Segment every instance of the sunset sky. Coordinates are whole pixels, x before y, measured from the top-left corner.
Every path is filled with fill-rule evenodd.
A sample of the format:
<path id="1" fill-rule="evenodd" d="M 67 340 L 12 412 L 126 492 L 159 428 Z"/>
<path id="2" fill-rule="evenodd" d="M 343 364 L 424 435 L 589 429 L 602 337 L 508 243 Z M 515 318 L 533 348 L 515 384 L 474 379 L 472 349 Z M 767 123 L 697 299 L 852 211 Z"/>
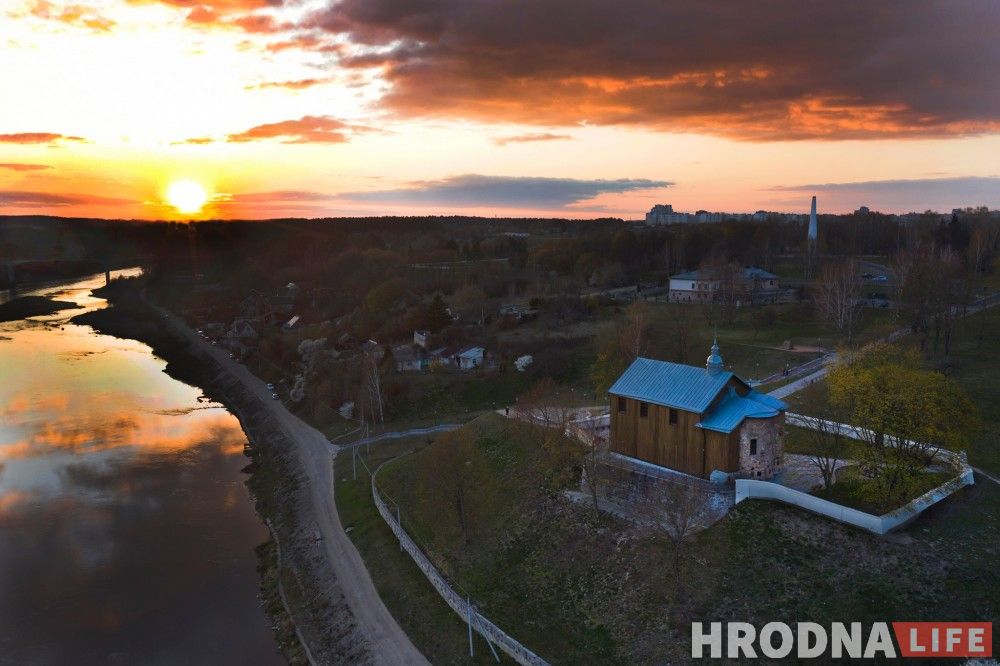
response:
<path id="1" fill-rule="evenodd" d="M 896 2 L 585 0 L 4 0 L 0 5 L 0 214 L 46 214 L 153 219 L 448 213 L 638 218 L 654 203 L 672 203 L 677 210 L 807 211 L 810 195 L 817 194 L 822 212 L 845 212 L 864 204 L 889 213 L 984 204 L 1000 208 L 1000 1 Z M 203 188 L 209 201 L 198 213 L 183 212 L 168 192 L 180 181 Z"/>

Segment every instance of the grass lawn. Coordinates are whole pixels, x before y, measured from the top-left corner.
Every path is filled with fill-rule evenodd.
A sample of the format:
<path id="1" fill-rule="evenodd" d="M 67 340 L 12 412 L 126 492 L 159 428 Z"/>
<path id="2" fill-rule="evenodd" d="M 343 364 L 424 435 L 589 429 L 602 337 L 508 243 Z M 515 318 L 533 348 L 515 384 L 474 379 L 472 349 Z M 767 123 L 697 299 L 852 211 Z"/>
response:
<path id="1" fill-rule="evenodd" d="M 907 490 L 906 497 L 896 500 L 879 497 L 874 494 L 871 482 L 861 476 L 856 466 L 848 466 L 838 470 L 836 481 L 831 488 L 818 490 L 812 493 L 818 497 L 874 515 L 882 515 L 898 508 L 915 498 L 937 487 L 956 476 L 955 472 L 927 472 L 919 475 Z"/>
<path id="2" fill-rule="evenodd" d="M 467 627 L 441 598 L 413 562 L 409 555 L 399 549 L 398 542 L 375 508 L 371 495 L 370 479 L 363 465 L 358 464 L 358 479 L 353 480 L 350 452 L 339 454 L 335 464 L 336 477 L 335 486 L 337 509 L 342 523 L 360 553 L 384 603 L 420 651 L 434 664 L 495 663 L 485 643 L 477 635 L 476 642 L 477 657 L 473 660 L 468 657 Z M 426 445 L 426 439 L 417 437 L 380 443 L 372 446 L 369 454 L 359 450 L 368 466 L 374 471 L 382 462 Z M 400 458 L 400 464 L 405 466 L 408 460 Z"/>
<path id="3" fill-rule="evenodd" d="M 385 468 L 379 478 L 403 506 L 404 524 L 426 544 L 429 555 L 473 596 L 485 615 L 553 663 L 685 663 L 690 655 L 690 621 L 742 620 L 760 624 L 769 621 L 886 621 L 901 617 L 924 620 L 946 617 L 987 620 L 1000 616 L 1000 570 L 994 564 L 1000 544 L 1000 486 L 984 483 L 965 489 L 931 508 L 901 532 L 881 538 L 790 507 L 764 501 L 746 501 L 715 526 L 697 536 L 682 553 L 679 577 L 674 578 L 671 549 L 661 535 L 640 531 L 608 516 L 594 517 L 588 506 L 573 504 L 550 490 L 545 471 L 551 467 L 539 447 L 491 416 L 466 426 L 475 432 L 478 482 L 468 486 L 467 505 L 478 508 L 468 542 L 460 537 L 449 508 L 426 495 L 426 481 L 446 459 L 440 446 L 430 446 Z"/>
<path id="4" fill-rule="evenodd" d="M 979 409 L 982 428 L 970 442 L 966 450 L 971 464 L 994 473 L 1000 473 L 1000 402 L 994 397 L 1000 394 L 1000 307 L 994 307 L 958 321 L 951 353 L 947 359 L 932 358 L 927 365 L 944 371 L 964 389 Z M 784 399 L 791 411 L 809 415 L 821 414 L 829 399 L 827 383 L 823 381 L 812 385 Z M 912 338 L 906 337 L 897 344 L 913 344 Z"/>
<path id="5" fill-rule="evenodd" d="M 1000 394 L 1000 305 L 960 320 L 957 325 L 956 338 L 946 370 L 967 392 L 979 408 L 982 421 L 982 429 L 968 448 L 969 460 L 974 465 L 1000 475 L 1000 402 L 997 398 Z"/>
<path id="6" fill-rule="evenodd" d="M 814 432 L 802 427 L 786 425 L 783 446 L 785 453 L 809 455 L 817 449 L 811 437 Z M 842 439 L 844 460 L 857 460 L 863 452 L 863 443 L 846 437 Z"/>

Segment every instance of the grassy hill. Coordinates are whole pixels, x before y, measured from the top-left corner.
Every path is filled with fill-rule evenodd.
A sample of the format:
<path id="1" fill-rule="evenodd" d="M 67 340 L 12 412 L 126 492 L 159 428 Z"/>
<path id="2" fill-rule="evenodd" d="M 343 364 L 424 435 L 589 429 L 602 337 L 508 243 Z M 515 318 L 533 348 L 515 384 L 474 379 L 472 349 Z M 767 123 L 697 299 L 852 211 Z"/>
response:
<path id="1" fill-rule="evenodd" d="M 999 545 L 1000 487 L 984 483 L 965 490 L 933 508 L 904 531 L 883 539 L 794 509 L 764 502 L 745 502 L 720 523 L 697 536 L 682 554 L 680 582 L 673 578 L 671 548 L 660 535 L 643 532 L 609 516 L 594 517 L 588 504 L 577 505 L 564 498 L 559 490 L 575 485 L 575 454 L 564 452 L 546 432 L 511 423 L 490 413 L 452 436 L 440 436 L 416 452 L 387 465 L 378 477 L 381 487 L 401 505 L 404 525 L 446 573 L 475 600 L 485 615 L 553 663 L 642 663 L 687 660 L 691 620 L 812 621 L 958 618 L 987 619 L 1000 615 L 1000 574 L 994 564 Z M 451 497 L 428 486 L 454 483 L 448 471 L 457 465 L 464 471 L 468 528 L 463 536 Z M 409 575 L 421 576 L 411 564 Z"/>

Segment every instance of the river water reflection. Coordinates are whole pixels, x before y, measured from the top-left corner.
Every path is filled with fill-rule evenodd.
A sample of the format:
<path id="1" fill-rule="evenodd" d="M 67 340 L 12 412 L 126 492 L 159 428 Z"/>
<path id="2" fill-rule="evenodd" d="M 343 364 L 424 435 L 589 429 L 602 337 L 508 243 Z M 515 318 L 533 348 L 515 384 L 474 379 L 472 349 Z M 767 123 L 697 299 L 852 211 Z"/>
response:
<path id="1" fill-rule="evenodd" d="M 246 440 L 237 420 L 222 407 L 205 399 L 200 390 L 172 379 L 162 371 L 166 364 L 140 343 L 97 334 L 91 328 L 67 323 L 71 316 L 105 305 L 89 291 L 103 284 L 103 276 L 34 292 L 77 303 L 79 309 L 0 325 L 0 664 L 281 664 L 270 627 L 258 599 L 255 546 L 266 539 L 266 530 L 252 508 L 240 469 L 248 463 L 242 452 Z"/>

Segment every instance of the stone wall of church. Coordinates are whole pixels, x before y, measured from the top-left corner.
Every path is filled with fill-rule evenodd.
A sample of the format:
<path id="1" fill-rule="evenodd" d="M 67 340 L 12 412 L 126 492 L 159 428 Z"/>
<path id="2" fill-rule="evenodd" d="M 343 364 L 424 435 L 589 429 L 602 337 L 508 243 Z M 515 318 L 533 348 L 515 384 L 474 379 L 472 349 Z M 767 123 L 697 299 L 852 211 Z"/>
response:
<path id="1" fill-rule="evenodd" d="M 782 462 L 783 446 L 784 414 L 767 419 L 745 419 L 740 430 L 740 472 L 748 478 L 765 480 L 769 479 L 780 470 Z"/>

